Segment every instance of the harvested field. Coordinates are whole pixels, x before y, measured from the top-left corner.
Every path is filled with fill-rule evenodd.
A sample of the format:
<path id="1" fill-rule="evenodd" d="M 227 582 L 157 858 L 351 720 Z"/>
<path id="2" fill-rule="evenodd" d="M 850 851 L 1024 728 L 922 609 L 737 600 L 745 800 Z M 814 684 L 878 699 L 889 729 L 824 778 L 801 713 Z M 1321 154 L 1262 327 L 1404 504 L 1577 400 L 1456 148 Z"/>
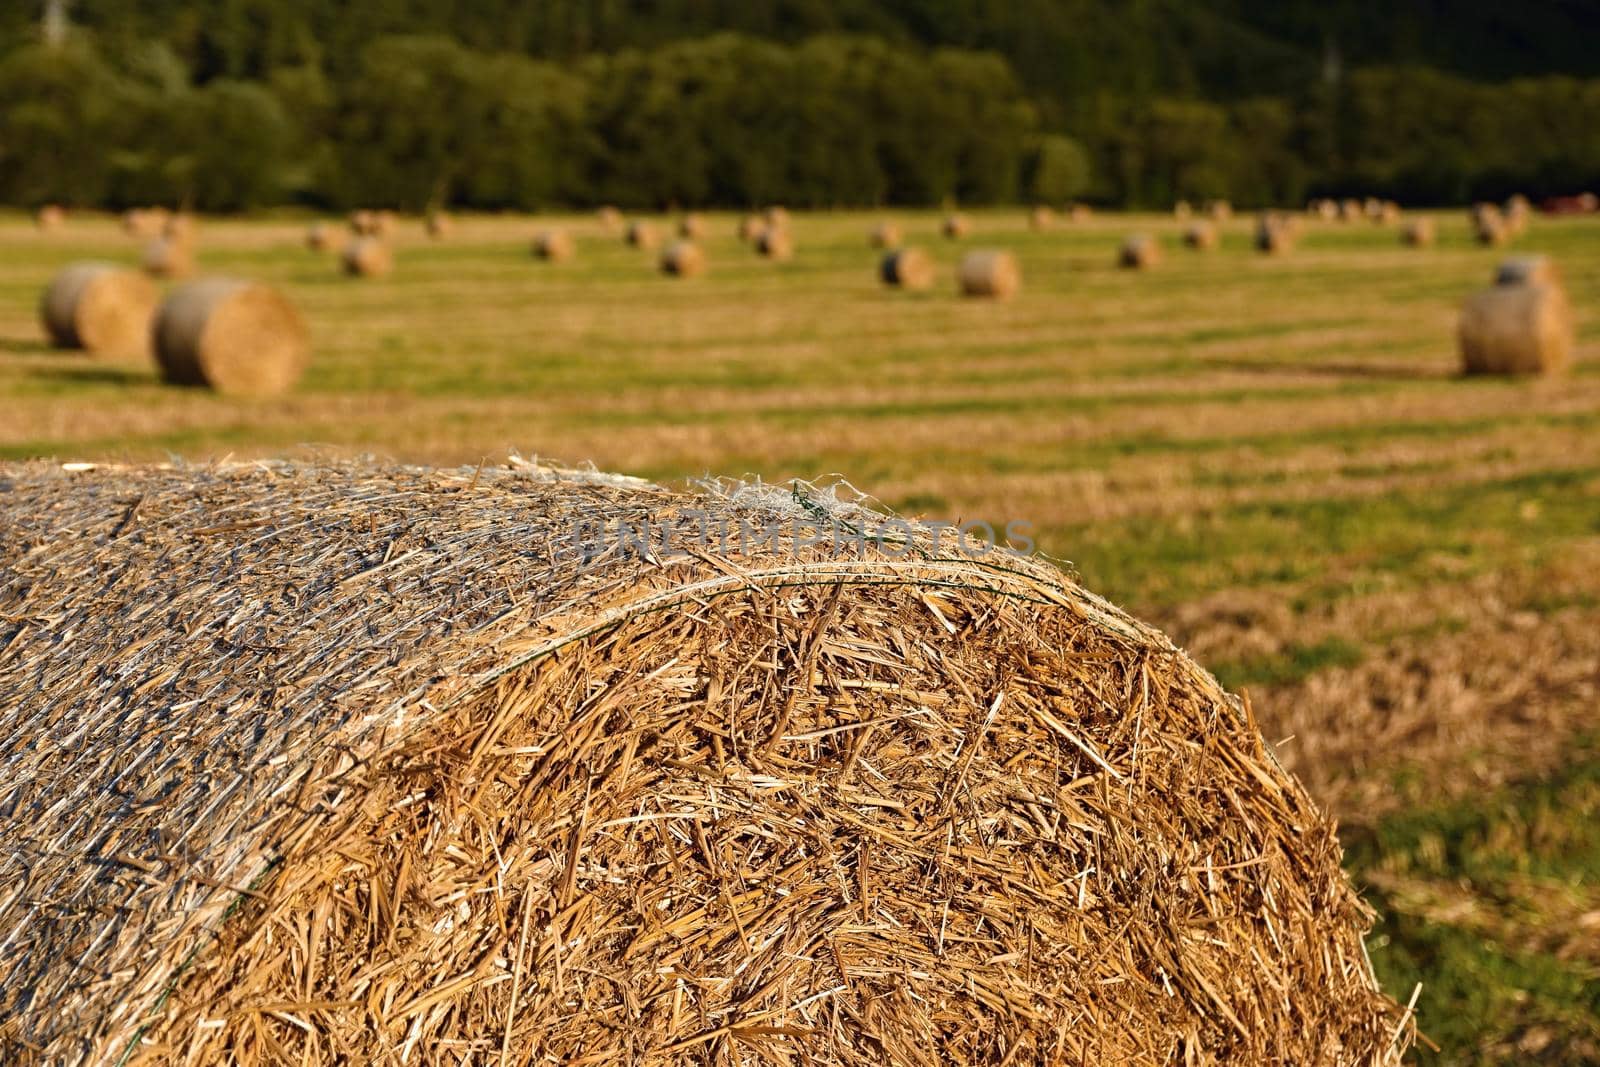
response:
<path id="1" fill-rule="evenodd" d="M 1011 302 L 963 301 L 947 283 L 913 294 L 883 288 L 863 233 L 889 220 L 950 279 L 964 246 L 940 239 L 941 213 L 793 214 L 794 260 L 768 264 L 737 243 L 735 215 L 708 216 L 706 254 L 720 268 L 688 286 L 658 275 L 653 255 L 605 240 L 593 215 L 515 221 L 461 215 L 452 241 L 434 244 L 403 227 L 394 240 L 406 268 L 380 285 L 349 285 L 303 247 L 305 223 L 203 220 L 207 270 L 259 279 L 283 291 L 308 320 L 315 355 L 296 393 L 264 402 L 161 387 L 150 364 L 51 352 L 36 321 L 39 292 L 57 268 L 84 258 L 136 263 L 137 248 L 110 217 L 74 213 L 70 226 L 44 234 L 22 213 L 1 220 L 0 303 L 0 456 L 96 460 L 376 452 L 411 462 L 493 464 L 513 449 L 672 481 L 709 472 L 769 478 L 846 476 L 905 514 L 1031 522 L 1040 551 L 1069 562 L 1088 586 L 1163 626 L 1233 686 L 1248 688 L 1264 733 L 1350 832 L 1350 867 L 1381 913 L 1372 962 L 1401 1001 L 1418 981 L 1421 1030 L 1446 1051 L 1417 1053 L 1421 1063 L 1590 1063 L 1600 1045 L 1600 955 L 1587 935 L 1600 908 L 1593 790 L 1600 768 L 1593 717 L 1600 605 L 1600 218 L 1535 216 L 1507 249 L 1478 246 L 1464 210 L 1412 213 L 1436 223 L 1432 247 L 1402 248 L 1394 228 L 1308 223 L 1292 257 L 1264 257 L 1251 250 L 1252 218 L 1220 222 L 1221 247 L 1209 256 L 1172 255 L 1157 273 L 1119 272 L 1111 258 L 1123 235 L 1139 228 L 1176 247 L 1185 224 L 1171 217 L 1104 214 L 1039 233 L 1015 210 L 970 213 L 981 242 L 1015 252 L 1027 282 Z M 1461 379 L 1455 332 L 1461 301 L 1487 284 L 1504 258 L 1536 252 L 1558 263 L 1576 316 L 1575 367 L 1562 380 Z M 529 234 L 562 225 L 583 241 L 583 255 L 553 271 L 527 255 Z"/>

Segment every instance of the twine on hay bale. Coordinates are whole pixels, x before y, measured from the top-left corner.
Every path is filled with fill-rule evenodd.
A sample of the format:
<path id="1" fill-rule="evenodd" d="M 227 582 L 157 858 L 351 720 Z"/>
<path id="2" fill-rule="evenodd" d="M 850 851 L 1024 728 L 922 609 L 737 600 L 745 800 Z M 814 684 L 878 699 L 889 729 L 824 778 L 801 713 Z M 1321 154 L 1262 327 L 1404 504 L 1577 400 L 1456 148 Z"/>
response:
<path id="1" fill-rule="evenodd" d="M 660 256 L 660 269 L 667 274 L 680 277 L 696 276 L 703 273 L 706 267 L 706 258 L 700 246 L 686 238 L 668 244 Z"/>
<path id="2" fill-rule="evenodd" d="M 341 254 L 341 265 L 345 274 L 354 277 L 380 277 L 388 275 L 393 270 L 393 255 L 390 245 L 383 239 L 371 236 L 354 236 L 345 246 Z"/>
<path id="3" fill-rule="evenodd" d="M 1504 261 L 1497 270 L 1494 286 L 1468 298 L 1463 307 L 1457 328 L 1464 373 L 1503 375 L 1558 374 L 1571 367 L 1575 328 L 1571 307 L 1556 267 L 1546 256 L 1530 256 Z"/>
<path id="4" fill-rule="evenodd" d="M 887 286 L 909 290 L 926 290 L 934 284 L 936 271 L 933 261 L 924 251 L 916 247 L 902 247 L 888 251 L 880 261 L 879 273 L 881 281 Z"/>
<path id="5" fill-rule="evenodd" d="M 1006 300 L 1016 295 L 1021 286 L 1021 270 L 1013 254 L 1004 250 L 975 250 L 962 257 L 957 269 L 957 285 L 962 295 Z"/>
<path id="6" fill-rule="evenodd" d="M 270 395 L 286 392 L 299 380 L 310 358 L 307 330 L 298 312 L 279 292 L 263 284 L 226 278 L 206 278 L 180 286 L 168 296 L 157 315 L 153 331 L 155 354 L 164 380 L 174 384 L 204 386 L 225 394 Z"/>
<path id="7" fill-rule="evenodd" d="M 8 804 L 0 808 L 6 884 L 27 890 L 0 895 L 0 1056 L 105 1065 L 129 1054 L 198 1063 L 389 1063 L 498 1063 L 502 1048 L 563 1063 L 807 1063 L 836 1067 L 1165 1062 L 1188 1052 L 1230 1064 L 1395 1063 L 1412 1035 L 1406 1015 L 1378 989 L 1361 942 L 1372 920 L 1343 873 L 1335 827 L 1277 762 L 1248 709 L 1167 639 L 1035 559 L 962 557 L 914 535 L 910 545 L 716 545 L 721 528 L 868 529 L 882 517 L 810 487 L 728 486 L 693 495 L 593 473 L 256 464 L 175 469 L 6 467 L 0 480 L 0 679 Z M 696 529 L 711 531 L 699 553 L 635 550 L 583 530 Z"/>
<path id="8" fill-rule="evenodd" d="M 1183 241 L 1186 247 L 1199 251 L 1209 251 L 1215 249 L 1219 242 L 1219 232 L 1217 226 L 1212 222 L 1205 220 L 1197 220 L 1190 223 L 1184 230 Z"/>
<path id="9" fill-rule="evenodd" d="M 59 271 L 41 296 L 40 317 L 53 346 L 68 349 L 80 349 L 92 355 L 136 355 L 148 351 L 150 326 L 158 298 L 156 287 L 145 274 L 105 262 L 78 262 Z"/>
<path id="10" fill-rule="evenodd" d="M 164 235 L 148 240 L 141 254 L 141 266 L 146 273 L 157 278 L 183 278 L 193 274 L 195 265 L 191 241 L 179 237 Z"/>
<path id="11" fill-rule="evenodd" d="M 965 238 L 971 234 L 971 222 L 964 214 L 952 213 L 946 216 L 941 225 L 941 232 L 945 238 L 955 240 Z"/>
<path id="12" fill-rule="evenodd" d="M 1401 231 L 1401 242 L 1405 245 L 1411 247 L 1430 247 L 1436 242 L 1436 227 L 1434 221 L 1430 218 L 1413 218 L 1406 221 Z"/>
<path id="13" fill-rule="evenodd" d="M 43 231 L 53 231 L 61 228 L 66 220 L 66 213 L 64 208 L 57 204 L 45 204 L 37 209 L 35 216 L 35 223 L 37 228 Z"/>
<path id="14" fill-rule="evenodd" d="M 535 237 L 532 244 L 532 254 L 539 259 L 552 262 L 565 262 L 574 256 L 576 249 L 574 240 L 565 229 L 551 228 L 540 231 Z"/>
<path id="15" fill-rule="evenodd" d="M 1125 239 L 1119 250 L 1117 261 L 1121 268 L 1142 270 L 1152 268 L 1160 264 L 1162 257 L 1160 245 L 1152 235 L 1139 233 L 1130 235 Z"/>
<path id="16" fill-rule="evenodd" d="M 901 228 L 896 223 L 885 221 L 874 226 L 869 235 L 869 243 L 871 247 L 879 249 L 896 249 L 902 244 L 903 238 Z"/>
<path id="17" fill-rule="evenodd" d="M 625 232 L 625 242 L 633 247 L 645 250 L 653 250 L 659 243 L 659 236 L 656 228 L 652 223 L 642 220 L 635 220 L 628 223 Z"/>
<path id="18" fill-rule="evenodd" d="M 794 256 L 794 243 L 791 233 L 787 228 L 769 225 L 764 227 L 755 239 L 755 249 L 763 257 L 777 261 L 787 261 Z"/>

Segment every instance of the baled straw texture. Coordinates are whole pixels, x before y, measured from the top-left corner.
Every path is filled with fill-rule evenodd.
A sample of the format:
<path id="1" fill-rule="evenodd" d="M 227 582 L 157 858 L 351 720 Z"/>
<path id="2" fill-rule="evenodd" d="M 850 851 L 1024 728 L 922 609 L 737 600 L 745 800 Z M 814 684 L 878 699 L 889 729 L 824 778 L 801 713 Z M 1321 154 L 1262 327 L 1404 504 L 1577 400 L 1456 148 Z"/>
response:
<path id="1" fill-rule="evenodd" d="M 667 274 L 679 277 L 688 277 L 697 276 L 706 270 L 706 257 L 700 246 L 689 240 L 683 239 L 672 242 L 664 249 L 660 258 L 660 269 Z"/>
<path id="2" fill-rule="evenodd" d="M 164 379 L 175 384 L 202 385 L 223 393 L 243 395 L 272 395 L 289 390 L 302 375 L 310 357 L 308 334 L 301 316 L 281 294 L 266 285 L 226 278 L 207 278 L 179 287 L 170 294 L 156 317 L 153 334 L 156 357 Z"/>
<path id="3" fill-rule="evenodd" d="M 1019 291 L 1021 286 L 1021 271 L 1014 254 L 1004 250 L 976 250 L 965 254 L 958 265 L 957 282 L 959 290 L 964 296 L 1009 299 Z"/>
<path id="4" fill-rule="evenodd" d="M 1288 220 L 1276 214 L 1265 213 L 1258 219 L 1254 237 L 1255 248 L 1262 253 L 1271 254 L 1285 254 L 1293 249 L 1295 237 L 1294 231 Z"/>
<path id="5" fill-rule="evenodd" d="M 763 213 L 763 222 L 768 229 L 780 229 L 787 230 L 791 224 L 791 216 L 788 210 L 779 204 L 767 207 Z"/>
<path id="6" fill-rule="evenodd" d="M 923 290 L 931 287 L 935 279 L 936 270 L 932 259 L 921 249 L 913 246 L 895 249 L 885 254 L 880 264 L 880 279 L 888 286 L 910 290 Z"/>
<path id="7" fill-rule="evenodd" d="M 1244 707 L 1167 640 L 1043 565 L 1017 557 L 961 558 L 923 538 L 890 551 L 762 545 L 743 555 L 715 547 L 722 524 L 859 527 L 873 517 L 826 494 L 745 486 L 692 497 L 605 475 L 254 465 L 202 469 L 0 470 L 0 686 L 16 697 L 0 711 L 0 865 L 0 1048 L 8 1062 L 749 1064 L 878 1065 L 1117 1063 L 1385 1063 L 1410 1029 L 1375 985 L 1359 937 L 1370 921 L 1341 870 L 1333 827 L 1275 761 Z M 682 554 L 569 535 L 575 522 L 709 528 L 708 549 Z"/>
<path id="8" fill-rule="evenodd" d="M 1500 286 L 1528 284 L 1540 284 L 1563 286 L 1561 274 L 1554 261 L 1548 255 L 1534 254 L 1514 257 L 1502 261 L 1495 273 L 1494 284 Z"/>
<path id="9" fill-rule="evenodd" d="M 602 229 L 608 233 L 615 234 L 623 229 L 624 217 L 620 210 L 610 205 L 597 208 L 596 217 Z"/>
<path id="10" fill-rule="evenodd" d="M 81 349 L 92 355 L 137 355 L 148 351 L 150 327 L 158 299 L 156 287 L 144 274 L 104 262 L 81 262 L 67 266 L 56 275 L 41 297 L 40 317 L 53 345 L 61 348 Z"/>

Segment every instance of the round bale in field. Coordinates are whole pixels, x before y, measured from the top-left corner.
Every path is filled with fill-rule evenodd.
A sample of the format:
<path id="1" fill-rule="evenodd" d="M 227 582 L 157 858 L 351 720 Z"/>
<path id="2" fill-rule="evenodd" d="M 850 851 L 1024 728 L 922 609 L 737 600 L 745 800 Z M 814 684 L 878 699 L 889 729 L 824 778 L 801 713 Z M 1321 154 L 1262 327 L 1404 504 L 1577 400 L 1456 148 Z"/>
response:
<path id="1" fill-rule="evenodd" d="M 559 228 L 551 228 L 540 231 L 533 240 L 532 253 L 536 258 L 551 262 L 563 262 L 571 259 L 575 253 L 575 242 L 566 230 Z"/>
<path id="2" fill-rule="evenodd" d="M 767 208 L 763 214 L 763 222 L 767 228 L 788 229 L 791 223 L 791 215 L 784 206 L 773 205 Z"/>
<path id="3" fill-rule="evenodd" d="M 1229 221 L 1233 216 L 1233 208 L 1230 202 L 1224 199 L 1216 199 L 1209 202 L 1207 206 L 1207 213 L 1214 221 Z"/>
<path id="4" fill-rule="evenodd" d="M 346 244 L 341 254 L 341 265 L 345 274 L 354 277 L 381 277 L 390 273 L 393 267 L 393 255 L 389 244 L 380 238 L 369 236 L 355 236 Z"/>
<path id="5" fill-rule="evenodd" d="M 962 295 L 1005 300 L 1015 295 L 1021 288 L 1021 272 L 1017 260 L 1008 250 L 975 250 L 964 255 L 958 266 L 957 277 L 958 288 Z"/>
<path id="6" fill-rule="evenodd" d="M 791 259 L 794 253 L 794 243 L 791 233 L 787 228 L 767 225 L 755 239 L 755 247 L 758 253 L 764 257 L 778 261 L 785 261 Z"/>
<path id="7" fill-rule="evenodd" d="M 632 247 L 648 250 L 656 248 L 659 242 L 659 238 L 656 227 L 651 222 L 640 220 L 635 220 L 628 223 L 625 232 L 625 242 Z"/>
<path id="8" fill-rule="evenodd" d="M 941 232 L 946 238 L 955 240 L 967 237 L 971 231 L 971 224 L 969 219 L 964 215 L 957 213 L 953 213 L 946 216 L 941 225 Z"/>
<path id="9" fill-rule="evenodd" d="M 40 317 L 53 345 L 60 348 L 80 349 L 92 355 L 132 355 L 147 352 L 152 318 L 158 299 L 157 289 L 146 275 L 105 262 L 74 263 L 56 274 L 41 298 Z"/>
<path id="10" fill-rule="evenodd" d="M 451 236 L 455 228 L 454 220 L 449 214 L 441 210 L 436 209 L 428 212 L 425 219 L 425 233 L 434 240 L 442 240 Z"/>
<path id="11" fill-rule="evenodd" d="M 932 259 L 920 249 L 915 247 L 904 247 L 888 251 L 880 262 L 880 278 L 886 286 L 910 290 L 923 290 L 931 287 L 935 279 L 935 268 Z"/>
<path id="12" fill-rule="evenodd" d="M 9 728 L 0 735 L 8 798 L 0 813 L 12 890 L 0 911 L 0 981 L 15 994 L 0 999 L 0 1061 L 112 1065 L 131 1048 L 142 1064 L 363 1064 L 496 1064 L 505 1048 L 552 1064 L 1041 1067 L 1047 1064 L 1396 1065 L 1413 1039 L 1407 1013 L 1381 990 L 1362 944 L 1374 921 L 1343 869 L 1335 823 L 1278 760 L 1249 708 L 1166 636 L 1035 557 L 960 552 L 901 521 L 799 486 L 684 492 L 597 471 L 252 463 L 65 471 L 41 463 L 0 469 L 0 636 Z M 739 530 L 770 527 L 784 538 L 733 543 Z M 652 553 L 656 531 L 672 531 L 671 552 Z"/>
<path id="13" fill-rule="evenodd" d="M 1173 217 L 1181 221 L 1190 219 L 1193 215 L 1193 209 L 1191 204 L 1186 200 L 1178 200 L 1175 204 L 1173 210 Z"/>
<path id="14" fill-rule="evenodd" d="M 56 204 L 46 204 L 37 209 L 35 216 L 35 222 L 38 229 L 45 231 L 51 231 L 61 228 L 66 219 L 65 209 Z"/>
<path id="15" fill-rule="evenodd" d="M 1077 202 L 1070 205 L 1067 211 L 1067 219 L 1073 223 L 1089 221 L 1093 216 L 1093 210 L 1088 204 Z"/>
<path id="16" fill-rule="evenodd" d="M 1458 332 L 1464 371 L 1468 374 L 1552 374 L 1564 371 L 1571 366 L 1574 337 L 1574 322 L 1571 308 L 1554 264 L 1547 257 L 1535 256 L 1508 260 L 1499 267 L 1493 286 L 1469 298 L 1463 307 Z"/>
<path id="17" fill-rule="evenodd" d="M 1292 250 L 1295 238 L 1294 229 L 1286 219 L 1274 213 L 1264 213 L 1258 220 L 1254 237 L 1255 249 L 1266 254 L 1283 254 Z"/>
<path id="18" fill-rule="evenodd" d="M 698 241 L 705 237 L 707 230 L 706 222 L 703 216 L 695 213 L 689 213 L 680 219 L 677 229 L 678 235 L 685 240 Z"/>
<path id="19" fill-rule="evenodd" d="M 870 247 L 881 249 L 891 249 L 899 247 L 902 242 L 902 233 L 900 228 L 896 223 L 884 221 L 874 226 L 869 236 Z"/>
<path id="20" fill-rule="evenodd" d="M 1507 242 L 1512 234 L 1498 205 L 1488 202 L 1481 202 L 1473 205 L 1469 213 L 1469 217 L 1475 237 L 1479 243 L 1488 246 L 1498 246 Z"/>
<path id="21" fill-rule="evenodd" d="M 123 213 L 122 220 L 122 227 L 127 234 L 136 238 L 152 238 L 162 234 L 170 214 L 167 209 L 159 207 L 132 208 Z"/>
<path id="22" fill-rule="evenodd" d="M 740 218 L 737 229 L 737 236 L 740 241 L 749 242 L 754 241 L 766 227 L 762 219 L 759 215 L 746 214 Z"/>
<path id="23" fill-rule="evenodd" d="M 189 276 L 194 270 L 194 259 L 191 242 L 182 238 L 169 236 L 159 236 L 147 242 L 142 252 L 141 263 L 143 269 L 154 278 L 181 278 Z"/>
<path id="24" fill-rule="evenodd" d="M 596 219 L 603 230 L 608 233 L 615 234 L 622 231 L 624 224 L 624 217 L 621 211 L 615 207 L 607 205 L 599 208 L 596 213 Z"/>
<path id="25" fill-rule="evenodd" d="M 1420 248 L 1432 246 L 1436 240 L 1436 227 L 1434 222 L 1431 218 L 1419 217 L 1410 219 L 1403 226 L 1401 232 L 1401 241 L 1405 246 Z"/>
<path id="26" fill-rule="evenodd" d="M 315 252 L 327 252 L 333 248 L 335 241 L 334 228 L 324 221 L 315 221 L 308 226 L 305 236 L 305 243 L 308 250 Z"/>
<path id="27" fill-rule="evenodd" d="M 1356 222 L 1362 217 L 1363 206 L 1361 201 L 1351 198 L 1347 198 L 1339 202 L 1339 219 L 1343 222 Z"/>
<path id="28" fill-rule="evenodd" d="M 1046 205 L 1036 205 L 1031 210 L 1029 216 L 1029 224 L 1031 229 L 1037 232 L 1047 231 L 1053 228 L 1057 222 L 1055 212 Z"/>
<path id="29" fill-rule="evenodd" d="M 153 332 L 156 357 L 164 379 L 175 384 L 205 386 L 224 394 L 271 395 L 288 391 L 302 375 L 310 356 L 307 332 L 300 315 L 279 292 L 262 284 L 225 278 L 207 278 L 182 285 L 168 296 L 157 316 Z"/>
<path id="30" fill-rule="evenodd" d="M 1152 235 L 1140 233 L 1127 236 L 1118 253 L 1118 263 L 1122 268 L 1143 270 L 1152 268 L 1160 264 L 1162 257 L 1160 245 Z"/>
<path id="31" fill-rule="evenodd" d="M 660 256 L 660 267 L 663 273 L 679 277 L 689 277 L 698 275 L 704 272 L 706 265 L 705 255 L 700 247 L 691 240 L 681 239 L 668 244 Z"/>
<path id="32" fill-rule="evenodd" d="M 1207 251 L 1215 249 L 1219 242 L 1218 230 L 1215 224 L 1206 220 L 1197 220 L 1192 222 L 1185 228 L 1183 238 L 1184 244 L 1189 248 L 1200 251 Z"/>

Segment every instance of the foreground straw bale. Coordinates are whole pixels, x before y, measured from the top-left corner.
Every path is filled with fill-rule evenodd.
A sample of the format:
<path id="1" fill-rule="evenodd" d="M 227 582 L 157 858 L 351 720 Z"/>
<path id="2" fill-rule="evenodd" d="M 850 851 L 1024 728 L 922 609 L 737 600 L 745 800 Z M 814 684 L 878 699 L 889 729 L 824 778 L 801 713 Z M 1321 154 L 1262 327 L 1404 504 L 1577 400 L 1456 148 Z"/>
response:
<path id="1" fill-rule="evenodd" d="M 104 262 L 81 262 L 67 266 L 54 277 L 41 298 L 40 317 L 53 345 L 60 348 L 80 349 L 92 355 L 133 355 L 147 352 L 151 320 L 159 297 L 155 286 L 145 275 Z"/>
<path id="2" fill-rule="evenodd" d="M 922 541 L 879 549 L 752 539 L 744 553 L 717 543 L 718 530 L 871 530 L 877 516 L 814 491 L 741 487 L 688 496 L 608 475 L 251 465 L 202 470 L 0 468 L 0 683 L 5 792 L 0 910 L 0 1053 L 6 1062 L 383 1063 L 545 1062 L 706 1064 L 1384 1063 L 1406 1024 L 1375 985 L 1360 942 L 1370 918 L 1343 875 L 1334 828 L 1276 763 L 1245 709 L 1166 639 L 1043 565 L 1010 555 L 972 559 Z M 628 548 L 620 530 L 710 530 L 696 555 Z"/>

